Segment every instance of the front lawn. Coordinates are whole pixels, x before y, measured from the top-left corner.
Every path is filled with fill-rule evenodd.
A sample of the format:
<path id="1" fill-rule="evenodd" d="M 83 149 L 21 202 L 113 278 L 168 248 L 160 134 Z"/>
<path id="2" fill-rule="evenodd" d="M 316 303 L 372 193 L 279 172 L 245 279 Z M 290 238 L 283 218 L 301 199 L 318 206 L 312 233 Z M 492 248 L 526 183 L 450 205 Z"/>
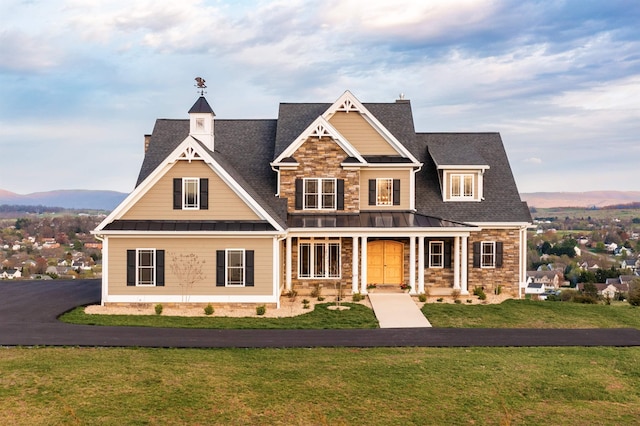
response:
<path id="1" fill-rule="evenodd" d="M 350 306 L 349 310 L 332 310 L 328 309 L 333 303 L 316 304 L 314 310 L 298 316 L 278 318 L 248 317 L 191 317 L 156 315 L 109 315 L 85 314 L 83 306 L 61 315 L 60 320 L 67 323 L 108 326 L 131 326 L 214 329 L 342 329 L 365 328 L 378 328 L 378 322 L 372 310 L 360 304 L 352 303 L 343 303 L 343 306 Z"/>
<path id="2" fill-rule="evenodd" d="M 594 305 L 565 302 L 535 301 L 527 300 L 507 300 L 500 304 L 475 305 L 440 303 L 430 303 L 423 306 L 422 311 L 434 327 L 463 328 L 634 328 L 640 329 L 640 308 L 631 306 L 627 304 L 605 305 L 600 304 Z"/>

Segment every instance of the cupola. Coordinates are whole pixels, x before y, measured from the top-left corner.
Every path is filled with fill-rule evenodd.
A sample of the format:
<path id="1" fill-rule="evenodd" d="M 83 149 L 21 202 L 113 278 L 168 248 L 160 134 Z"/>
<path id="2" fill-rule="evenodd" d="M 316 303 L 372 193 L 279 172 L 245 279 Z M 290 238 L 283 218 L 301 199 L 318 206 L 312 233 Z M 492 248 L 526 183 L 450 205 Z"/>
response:
<path id="1" fill-rule="evenodd" d="M 204 96 L 204 88 L 206 88 L 203 79 L 195 78 L 198 82 L 198 86 L 201 90 L 201 95 L 194 104 L 189 111 L 190 123 L 190 135 L 204 144 L 209 150 L 214 151 L 214 112 Z"/>

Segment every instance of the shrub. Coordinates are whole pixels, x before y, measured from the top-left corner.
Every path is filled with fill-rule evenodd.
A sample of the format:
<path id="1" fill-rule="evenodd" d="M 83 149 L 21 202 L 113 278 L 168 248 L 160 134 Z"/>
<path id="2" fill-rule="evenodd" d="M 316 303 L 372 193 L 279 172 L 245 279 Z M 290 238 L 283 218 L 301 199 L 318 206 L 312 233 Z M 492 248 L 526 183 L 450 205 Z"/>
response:
<path id="1" fill-rule="evenodd" d="M 324 301 L 325 299 L 326 298 L 322 296 L 318 296 L 317 299 L 319 301 Z"/>
<path id="2" fill-rule="evenodd" d="M 423 293 L 422 293 L 418 295 L 418 300 L 423 303 L 427 301 L 427 295 Z"/>
<path id="3" fill-rule="evenodd" d="M 209 303 L 204 309 L 204 313 L 207 315 L 212 315 L 214 312 L 214 307 Z"/>
<path id="4" fill-rule="evenodd" d="M 437 302 L 443 302 L 444 299 L 441 297 L 437 299 Z"/>
<path id="5" fill-rule="evenodd" d="M 465 301 L 469 304 L 473 303 L 473 300 L 472 299 L 468 299 Z"/>
<path id="6" fill-rule="evenodd" d="M 317 284 L 313 284 L 313 288 L 311 291 L 310 296 L 314 298 L 318 298 L 320 297 L 322 288 L 319 283 L 315 283 Z"/>
<path id="7" fill-rule="evenodd" d="M 266 312 L 266 307 L 265 305 L 261 305 L 256 307 L 256 314 L 260 316 L 264 315 Z"/>
<path id="8" fill-rule="evenodd" d="M 461 304 L 462 302 L 461 300 L 457 299 L 455 299 L 454 302 L 456 304 Z"/>
<path id="9" fill-rule="evenodd" d="M 155 310 L 155 314 L 157 315 L 161 315 L 163 310 L 163 305 L 161 304 L 156 304 L 154 308 Z"/>
<path id="10" fill-rule="evenodd" d="M 310 307 L 310 301 L 308 299 L 304 299 L 302 300 L 303 308 L 304 309 L 309 309 Z"/>
<path id="11" fill-rule="evenodd" d="M 353 293 L 352 296 L 352 301 L 354 302 L 358 302 L 364 299 L 364 295 L 363 295 L 360 293 Z"/>
<path id="12" fill-rule="evenodd" d="M 502 291 L 502 287 L 503 286 L 499 285 L 494 289 L 494 294 L 496 295 L 500 295 Z"/>
<path id="13" fill-rule="evenodd" d="M 567 302 L 572 300 L 576 293 L 575 290 L 562 290 L 560 294 L 560 300 L 564 302 Z"/>
<path id="14" fill-rule="evenodd" d="M 576 303 L 589 304 L 597 304 L 598 300 L 590 295 L 582 294 L 575 294 L 572 300 L 572 301 Z"/>
<path id="15" fill-rule="evenodd" d="M 487 296 L 482 287 L 475 287 L 473 293 L 475 295 L 480 299 L 478 300 L 486 300 Z"/>
<path id="16" fill-rule="evenodd" d="M 459 298 L 461 293 L 459 289 L 454 289 L 453 291 L 452 289 L 451 296 L 453 297 L 454 301 L 457 301 Z"/>

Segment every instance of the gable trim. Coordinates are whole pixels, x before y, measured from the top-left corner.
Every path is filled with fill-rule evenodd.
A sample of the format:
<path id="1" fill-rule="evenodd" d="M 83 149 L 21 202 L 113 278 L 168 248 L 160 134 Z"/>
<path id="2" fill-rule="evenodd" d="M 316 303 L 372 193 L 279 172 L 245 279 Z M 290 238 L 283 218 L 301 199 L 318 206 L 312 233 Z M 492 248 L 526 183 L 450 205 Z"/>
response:
<path id="1" fill-rule="evenodd" d="M 385 140 L 394 149 L 402 156 L 410 159 L 415 164 L 421 164 L 409 151 L 403 144 L 399 142 L 373 114 L 347 89 L 322 115 L 327 121 L 337 112 L 344 112 L 348 113 L 352 111 L 359 112 L 366 122 L 374 128 Z"/>
<path id="2" fill-rule="evenodd" d="M 271 163 L 271 167 L 287 166 L 292 167 L 292 162 L 283 162 L 284 158 L 292 157 L 299 147 L 310 138 L 314 138 L 330 137 L 346 152 L 348 156 L 357 158 L 360 163 L 367 163 L 361 155 L 324 117 L 320 116 L 315 120 Z"/>
<path id="3" fill-rule="evenodd" d="M 174 151 L 170 154 L 139 185 L 100 223 L 94 232 L 99 234 L 107 224 L 119 219 L 143 197 L 168 171 L 177 161 L 194 161 L 197 155 L 198 161 L 204 161 L 211 169 L 216 174 L 229 186 L 234 193 L 240 197 L 245 204 L 257 215 L 263 220 L 267 221 L 278 231 L 283 231 L 282 227 L 274 218 L 270 216 L 258 202 L 250 196 L 247 192 L 206 150 L 201 143 L 191 136 L 188 136 L 183 142 L 178 145 Z M 190 153 L 190 158 L 185 158 L 184 153 Z"/>

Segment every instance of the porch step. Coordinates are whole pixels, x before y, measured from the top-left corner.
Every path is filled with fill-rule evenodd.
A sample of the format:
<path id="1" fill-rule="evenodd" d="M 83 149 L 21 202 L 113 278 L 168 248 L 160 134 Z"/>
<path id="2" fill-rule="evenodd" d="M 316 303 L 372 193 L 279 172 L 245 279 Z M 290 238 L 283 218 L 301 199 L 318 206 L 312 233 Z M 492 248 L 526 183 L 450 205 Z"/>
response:
<path id="1" fill-rule="evenodd" d="M 419 309 L 409 294 L 405 293 L 375 293 L 368 295 L 370 301 L 381 328 L 403 328 L 432 327 L 429 322 Z"/>

